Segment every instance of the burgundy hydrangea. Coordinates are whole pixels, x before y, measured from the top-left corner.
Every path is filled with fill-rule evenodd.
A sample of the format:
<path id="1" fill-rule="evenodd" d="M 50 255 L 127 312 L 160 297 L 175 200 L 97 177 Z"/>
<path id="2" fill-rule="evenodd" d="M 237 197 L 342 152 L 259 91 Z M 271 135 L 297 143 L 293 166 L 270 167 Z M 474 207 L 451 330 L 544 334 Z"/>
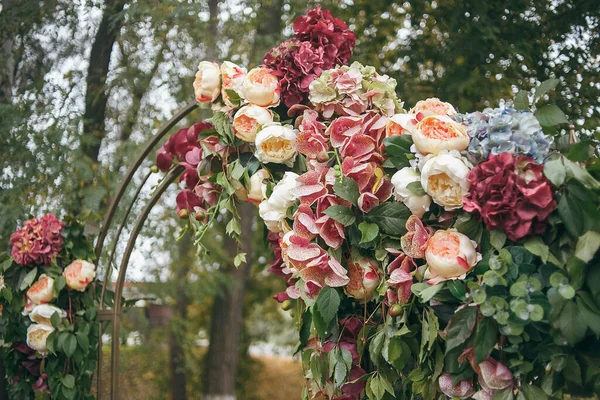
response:
<path id="1" fill-rule="evenodd" d="M 308 97 L 310 83 L 321 75 L 322 71 L 333 68 L 337 65 L 346 65 L 351 57 L 356 40 L 354 33 L 349 30 L 344 22 L 332 16 L 328 10 L 322 10 L 319 6 L 303 16 L 297 18 L 294 24 L 295 39 L 287 40 L 267 53 L 263 60 L 263 66 L 271 69 L 273 74 L 280 78 L 281 92 L 284 103 L 288 107 L 305 102 Z"/>
<path id="2" fill-rule="evenodd" d="M 352 54 L 352 51 L 356 43 L 356 37 L 354 33 L 349 30 L 345 22 L 334 17 L 329 10 L 322 10 L 319 5 L 314 9 L 310 10 L 303 16 L 298 17 L 293 24 L 293 29 L 297 39 L 310 42 L 314 45 L 323 48 L 324 53 L 325 69 L 329 69 L 335 66 L 336 64 L 343 65 L 347 64 Z"/>
<path id="3" fill-rule="evenodd" d="M 52 258 L 56 257 L 60 253 L 64 240 L 60 232 L 65 225 L 53 214 L 48 214 L 40 218 L 34 218 L 26 221 L 23 227 L 12 234 L 10 238 L 10 242 L 12 246 L 11 254 L 16 263 L 23 266 L 46 265 L 50 263 Z"/>
<path id="4" fill-rule="evenodd" d="M 546 228 L 548 215 L 554 210 L 556 204 L 550 182 L 543 174 L 543 165 L 536 164 L 533 158 L 526 156 L 517 156 L 506 152 L 495 156 L 491 154 L 489 160 L 479 164 L 470 171 L 467 178 L 471 185 L 469 192 L 463 199 L 463 208 L 483 220 L 488 230 L 498 229 L 506 233 L 509 239 L 516 241 L 530 235 L 542 234 Z"/>

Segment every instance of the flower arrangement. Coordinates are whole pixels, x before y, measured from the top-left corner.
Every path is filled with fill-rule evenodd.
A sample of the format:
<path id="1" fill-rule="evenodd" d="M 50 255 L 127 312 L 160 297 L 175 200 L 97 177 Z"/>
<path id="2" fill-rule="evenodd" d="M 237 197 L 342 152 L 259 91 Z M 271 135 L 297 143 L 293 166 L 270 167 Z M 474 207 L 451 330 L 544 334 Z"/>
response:
<path id="1" fill-rule="evenodd" d="M 297 308 L 299 347 L 307 382 L 302 397 L 345 400 L 407 398 L 542 399 L 599 393 L 600 373 L 597 369 L 600 328 L 600 226 L 598 167 L 597 157 L 584 166 L 571 160 L 579 145 L 554 147 L 553 125 L 567 122 L 563 113 L 551 104 L 530 112 L 527 93 L 519 93 L 515 106 L 464 114 L 436 98 L 420 101 L 407 112 L 396 94 L 396 81 L 356 62 L 347 66 L 355 41 L 354 35 L 328 12 L 317 7 L 294 22 L 294 37 L 267 53 L 262 65 L 249 71 L 227 62 L 220 66 L 201 62 L 194 86 L 198 101 L 213 106 L 214 118 L 203 123 L 199 140 L 194 127 L 179 132 L 157 153 L 159 166 L 165 153 L 185 167 L 186 188 L 178 196 L 178 214 L 186 219 L 199 244 L 217 210 L 225 208 L 232 214 L 226 232 L 235 237 L 241 233 L 235 201 L 253 201 L 266 226 L 275 256 L 269 270 L 285 278 L 286 290 L 273 296 L 286 309 Z M 556 80 L 543 83 L 533 97 L 537 100 L 556 86 Z M 185 151 L 177 153 L 175 142 L 186 142 Z M 245 262 L 245 254 L 237 255 L 235 265 Z"/>
<path id="2" fill-rule="evenodd" d="M 9 395 L 13 398 L 93 399 L 90 393 L 92 376 L 96 368 L 98 333 L 95 320 L 97 302 L 93 282 L 96 275 L 95 266 L 88 261 L 95 258 L 91 242 L 85 237 L 82 225 L 71 218 L 61 222 L 54 214 L 47 214 L 40 218 L 34 218 L 25 222 L 22 227 L 12 234 L 10 240 L 12 257 L 2 257 L 0 265 L 1 275 L 0 299 L 4 346 L 4 358 L 9 380 Z"/>

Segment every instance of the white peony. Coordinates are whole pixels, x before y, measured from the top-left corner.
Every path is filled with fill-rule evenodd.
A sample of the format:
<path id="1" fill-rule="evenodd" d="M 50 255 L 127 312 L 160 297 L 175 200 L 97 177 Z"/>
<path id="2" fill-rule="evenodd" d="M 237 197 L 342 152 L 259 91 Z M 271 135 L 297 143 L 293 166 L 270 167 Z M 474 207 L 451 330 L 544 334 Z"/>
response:
<path id="1" fill-rule="evenodd" d="M 265 126 L 256 136 L 255 140 L 256 148 L 255 155 L 258 160 L 264 163 L 271 163 L 284 164 L 291 168 L 296 158 L 297 152 L 296 145 L 297 131 L 288 125 L 282 125 L 278 123 L 272 123 Z"/>
<path id="2" fill-rule="evenodd" d="M 429 283 L 437 283 L 449 279 L 464 279 L 469 271 L 481 260 L 481 256 L 476 250 L 477 244 L 465 235 L 452 229 L 450 230 L 439 230 L 429 239 L 425 253 L 428 268 L 424 277 L 430 280 Z"/>
<path id="3" fill-rule="evenodd" d="M 42 324 L 33 324 L 28 327 L 27 332 L 27 337 L 26 342 L 29 347 L 37 351 L 42 354 L 48 354 L 47 343 L 47 339 L 49 335 L 55 331 L 55 328 L 50 325 Z"/>
<path id="4" fill-rule="evenodd" d="M 96 275 L 94 264 L 88 262 L 83 260 L 75 260 L 62 272 L 66 279 L 67 286 L 71 289 L 79 291 L 84 291 L 88 285 L 92 282 Z"/>
<path id="5" fill-rule="evenodd" d="M 433 116 L 426 117 L 417 123 L 412 133 L 412 138 L 415 146 L 418 151 L 423 154 L 432 154 L 436 155 L 445 150 L 455 150 L 460 151 L 464 150 L 468 147 L 470 140 L 465 127 L 461 124 L 446 116 Z"/>
<path id="6" fill-rule="evenodd" d="M 422 159 L 419 163 L 419 168 L 421 171 L 421 184 L 426 193 L 432 198 L 435 203 L 442 206 L 448 211 L 462 207 L 462 202 L 463 196 L 467 194 L 470 186 L 467 178 L 470 168 L 457 151 L 448 152 L 443 150 L 438 156 L 430 155 Z"/>
<path id="7" fill-rule="evenodd" d="M 58 313 L 61 318 L 67 318 L 67 313 L 63 310 L 59 308 L 52 305 L 46 304 L 42 304 L 34 307 L 29 314 L 29 318 L 34 322 L 41 324 L 51 325 L 51 318 L 54 313 Z"/>
<path id="8" fill-rule="evenodd" d="M 273 232 L 286 232 L 290 229 L 285 220 L 288 208 L 293 204 L 295 197 L 291 191 L 300 184 L 296 181 L 298 175 L 289 171 L 284 174 L 282 179 L 273 189 L 271 196 L 267 199 L 261 202 L 259 206 L 259 214 L 262 219 L 269 230 Z"/>
<path id="9" fill-rule="evenodd" d="M 258 67 L 249 71 L 244 80 L 243 85 L 243 97 L 250 103 L 263 107 L 278 106 L 280 99 L 280 90 L 279 79 L 266 68 Z"/>
<path id="10" fill-rule="evenodd" d="M 420 174 L 410 167 L 404 167 L 393 175 L 391 179 L 391 182 L 394 187 L 394 196 L 397 201 L 401 201 L 410 209 L 412 214 L 420 218 L 428 211 L 431 203 L 431 198 L 428 194 L 422 195 L 417 195 L 407 188 L 409 184 L 415 182 L 420 181 Z"/>
<path id="11" fill-rule="evenodd" d="M 269 172 L 263 169 L 260 169 L 253 174 L 250 179 L 250 188 L 248 194 L 248 201 L 257 204 L 261 203 L 262 201 L 266 199 L 267 186 L 264 180 L 269 178 L 270 176 Z"/>
<path id="12" fill-rule="evenodd" d="M 54 280 L 43 273 L 39 278 L 28 290 L 26 295 L 29 301 L 34 304 L 42 304 L 51 302 L 54 298 L 53 292 Z"/>

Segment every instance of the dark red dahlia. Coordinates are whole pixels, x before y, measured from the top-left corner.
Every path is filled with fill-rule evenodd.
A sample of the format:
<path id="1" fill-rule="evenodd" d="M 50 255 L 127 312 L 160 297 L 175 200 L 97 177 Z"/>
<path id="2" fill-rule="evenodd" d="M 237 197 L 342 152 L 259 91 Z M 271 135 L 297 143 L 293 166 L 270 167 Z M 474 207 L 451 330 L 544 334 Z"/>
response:
<path id="1" fill-rule="evenodd" d="M 16 263 L 23 266 L 45 265 L 50 264 L 51 260 L 59 254 L 62 248 L 64 241 L 61 232 L 64 225 L 54 214 L 48 214 L 40 218 L 34 218 L 26 221 L 22 228 L 13 233 L 10 238 L 10 242 L 12 246 L 11 254 Z"/>
<path id="2" fill-rule="evenodd" d="M 508 238 L 514 241 L 518 241 L 526 236 L 540 234 L 545 231 L 549 214 L 553 211 L 556 205 L 553 195 L 551 184 L 543 174 L 543 165 L 536 164 L 533 158 L 526 156 L 516 156 L 510 153 L 502 153 L 496 156 L 491 155 L 488 160 L 477 165 L 469 173 L 467 178 L 471 185 L 469 192 L 463 199 L 463 206 L 464 210 L 475 215 L 485 223 L 487 230 L 497 229 L 506 233 Z"/>

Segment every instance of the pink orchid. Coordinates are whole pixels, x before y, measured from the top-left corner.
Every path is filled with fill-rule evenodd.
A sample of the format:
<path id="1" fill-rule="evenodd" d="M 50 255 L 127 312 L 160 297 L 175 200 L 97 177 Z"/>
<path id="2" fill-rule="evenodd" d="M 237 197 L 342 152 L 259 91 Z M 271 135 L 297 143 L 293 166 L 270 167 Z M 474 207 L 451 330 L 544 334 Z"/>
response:
<path id="1" fill-rule="evenodd" d="M 333 147 L 338 148 L 342 147 L 352 137 L 361 133 L 363 119 L 359 116 L 354 117 L 340 117 L 331 122 L 325 133 L 330 136 Z"/>
<path id="2" fill-rule="evenodd" d="M 387 282 L 388 288 L 386 292 L 386 299 L 389 306 L 396 304 L 402 305 L 407 303 L 412 294 L 411 289 L 413 282 L 413 278 L 410 274 L 410 272 L 417 268 L 413 259 L 402 252 L 394 249 L 388 249 L 389 253 L 397 257 L 386 267 L 390 276 Z"/>
<path id="3" fill-rule="evenodd" d="M 420 219 L 414 215 L 411 215 L 406 222 L 406 228 L 408 231 L 401 239 L 401 245 L 404 252 L 411 257 L 421 259 L 425 258 L 425 253 L 429 239 L 433 233 L 433 230 L 429 227 L 425 227 Z"/>
<path id="4" fill-rule="evenodd" d="M 299 126 L 299 133 L 296 139 L 297 150 L 301 153 L 305 155 L 310 159 L 316 159 L 320 161 L 327 161 L 327 152 L 329 149 L 329 144 L 325 133 L 326 125 L 318 120 L 318 113 L 313 110 L 305 110 L 301 119 Z"/>
<path id="5" fill-rule="evenodd" d="M 292 193 L 299 199 L 301 203 L 308 204 L 310 205 L 330 192 L 335 182 L 335 170 L 322 163 L 314 162 L 309 164 L 309 170 L 305 173 L 296 179 L 299 184 L 296 188 L 292 189 Z"/>
<path id="6" fill-rule="evenodd" d="M 335 258 L 329 256 L 327 252 L 318 245 L 298 235 L 292 231 L 285 235 L 281 243 L 282 253 L 282 257 L 292 272 L 294 272 L 305 282 L 304 291 L 311 298 L 315 297 L 324 286 L 339 287 L 346 285 L 349 280 L 347 272 Z"/>
<path id="7" fill-rule="evenodd" d="M 470 398 L 475 392 L 473 386 L 472 379 L 463 380 L 459 382 L 455 385 L 452 384 L 452 379 L 450 375 L 446 373 L 440 376 L 438 382 L 441 391 L 447 396 L 452 398 L 456 398 L 463 399 Z"/>
<path id="8" fill-rule="evenodd" d="M 309 240 L 311 240 L 315 238 L 319 232 L 319 229 L 316 223 L 316 218 L 311 208 L 308 204 L 301 204 L 296 212 L 294 216 L 294 222 L 293 229 L 296 234 Z"/>

